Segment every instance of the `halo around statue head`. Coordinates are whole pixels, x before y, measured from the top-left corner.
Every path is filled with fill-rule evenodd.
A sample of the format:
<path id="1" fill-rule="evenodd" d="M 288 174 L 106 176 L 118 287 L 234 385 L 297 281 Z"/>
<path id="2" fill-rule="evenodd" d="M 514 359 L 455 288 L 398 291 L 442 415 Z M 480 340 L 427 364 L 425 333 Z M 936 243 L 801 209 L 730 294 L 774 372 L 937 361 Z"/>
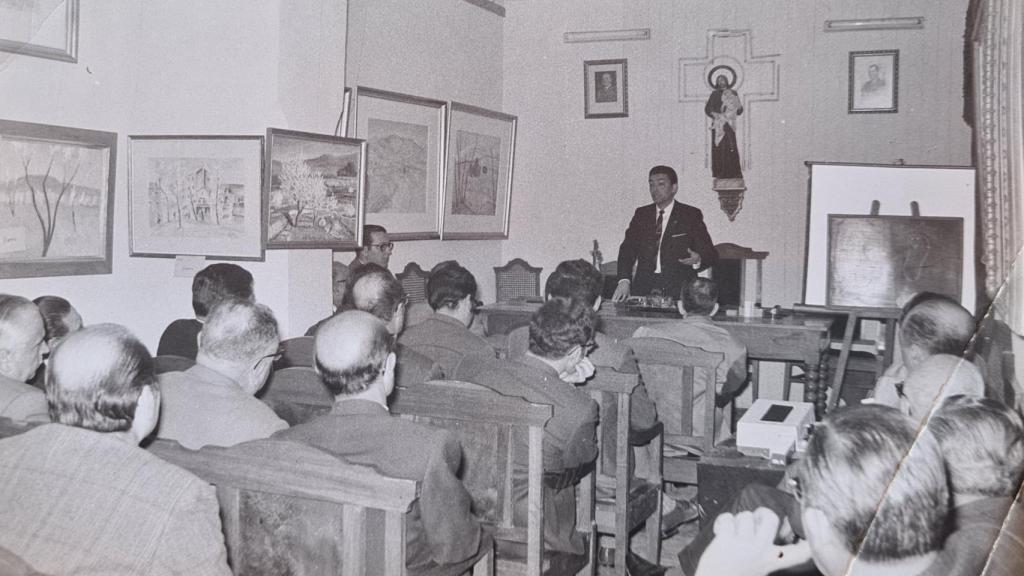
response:
<path id="1" fill-rule="evenodd" d="M 731 89 L 735 86 L 737 79 L 736 71 L 729 65 L 722 64 L 712 67 L 707 76 L 707 81 L 712 90 L 717 90 L 716 81 L 716 76 L 726 75 L 728 82 L 727 88 Z M 728 78 L 730 74 L 732 78 Z"/>

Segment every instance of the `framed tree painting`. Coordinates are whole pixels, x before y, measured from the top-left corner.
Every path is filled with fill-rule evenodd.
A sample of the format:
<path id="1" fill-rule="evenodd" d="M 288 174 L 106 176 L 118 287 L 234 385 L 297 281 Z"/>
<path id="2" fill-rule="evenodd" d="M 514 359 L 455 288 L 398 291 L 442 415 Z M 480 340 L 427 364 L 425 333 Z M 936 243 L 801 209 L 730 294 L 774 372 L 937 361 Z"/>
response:
<path id="1" fill-rule="evenodd" d="M 200 255 L 218 259 L 263 260 L 261 208 L 263 145 L 263 136 L 147 135 L 129 137 L 129 205 L 130 255 L 135 256 L 170 257 L 181 255 Z"/>
<path id="2" fill-rule="evenodd" d="M 113 213 L 117 135 L 113 133 L 23 122 L 0 120 L 0 278 L 101 274 L 110 274 L 112 267 Z"/>
<path id="3" fill-rule="evenodd" d="M 898 108 L 899 50 L 878 50 L 876 51 L 855 51 L 849 53 L 848 104 L 848 113 L 896 113 Z"/>
<path id="4" fill-rule="evenodd" d="M 79 0 L 9 0 L 0 2 L 0 51 L 74 63 L 78 62 Z"/>
<path id="5" fill-rule="evenodd" d="M 508 238 L 514 154 L 517 120 L 515 116 L 458 103 L 452 103 L 448 135 L 442 240 Z"/>
<path id="6" fill-rule="evenodd" d="M 366 222 L 385 226 L 392 240 L 418 240 L 440 238 L 440 200 L 444 177 L 444 147 L 448 106 L 446 102 L 358 86 L 355 93 L 354 135 L 367 141 Z"/>
<path id="7" fill-rule="evenodd" d="M 318 134 L 270 128 L 267 133 L 267 144 L 263 199 L 267 249 L 300 248 L 354 249 L 360 245 L 362 232 L 367 150 L 365 141 Z"/>

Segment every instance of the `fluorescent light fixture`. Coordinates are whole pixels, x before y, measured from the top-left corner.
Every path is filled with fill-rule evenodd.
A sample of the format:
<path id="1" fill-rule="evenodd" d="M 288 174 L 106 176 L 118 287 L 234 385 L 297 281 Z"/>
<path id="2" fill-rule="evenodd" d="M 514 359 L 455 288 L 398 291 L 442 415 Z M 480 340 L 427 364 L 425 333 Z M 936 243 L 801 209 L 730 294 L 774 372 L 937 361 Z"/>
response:
<path id="1" fill-rule="evenodd" d="M 565 43 L 579 43 L 609 41 L 650 40 L 650 28 L 642 29 L 591 31 L 565 32 L 563 38 Z"/>
<path id="2" fill-rule="evenodd" d="M 924 16 L 916 17 L 902 17 L 871 19 L 831 20 L 826 20 L 824 24 L 824 32 L 830 32 L 874 30 L 892 30 L 915 29 L 923 29 L 924 25 Z"/>

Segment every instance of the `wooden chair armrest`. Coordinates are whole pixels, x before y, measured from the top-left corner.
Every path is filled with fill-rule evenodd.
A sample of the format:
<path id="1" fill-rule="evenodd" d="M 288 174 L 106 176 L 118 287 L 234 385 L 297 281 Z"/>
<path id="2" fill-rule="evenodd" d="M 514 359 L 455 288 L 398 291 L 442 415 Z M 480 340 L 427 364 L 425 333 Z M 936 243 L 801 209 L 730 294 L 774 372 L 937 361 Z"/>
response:
<path id="1" fill-rule="evenodd" d="M 577 388 L 587 392 L 605 392 L 619 394 L 632 394 L 633 390 L 639 385 L 639 378 L 637 373 L 630 374 L 617 372 L 613 369 L 603 367 L 598 369 L 593 378 Z"/>

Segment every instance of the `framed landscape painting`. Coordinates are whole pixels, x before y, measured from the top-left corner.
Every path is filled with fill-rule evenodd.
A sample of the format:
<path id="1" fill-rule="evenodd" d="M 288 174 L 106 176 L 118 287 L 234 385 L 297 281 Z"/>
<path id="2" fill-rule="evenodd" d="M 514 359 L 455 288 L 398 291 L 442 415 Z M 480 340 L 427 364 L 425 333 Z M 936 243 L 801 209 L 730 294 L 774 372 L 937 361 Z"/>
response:
<path id="1" fill-rule="evenodd" d="M 354 249 L 361 244 L 367 154 L 365 141 L 318 134 L 270 128 L 267 133 L 265 191 L 263 197 L 267 249 L 307 248 Z"/>
<path id="2" fill-rule="evenodd" d="M 0 50 L 11 53 L 76 63 L 78 58 L 79 0 L 0 0 Z M 5 59 L 0 55 L 0 64 Z"/>
<path id="3" fill-rule="evenodd" d="M 415 240 L 440 238 L 440 198 L 444 177 L 444 142 L 448 107 L 446 102 L 357 86 L 355 98 L 355 136 L 368 142 L 366 209 L 366 222 L 385 226 L 392 240 Z"/>
<path id="4" fill-rule="evenodd" d="M 111 273 L 114 193 L 117 137 L 115 133 L 13 121 L 0 120 L 0 278 L 103 274 Z"/>
<path id="5" fill-rule="evenodd" d="M 129 135 L 129 220 L 131 256 L 173 257 L 179 255 L 193 255 L 222 259 L 263 260 L 261 208 L 263 144 L 263 136 Z"/>
<path id="6" fill-rule="evenodd" d="M 442 240 L 507 238 L 508 234 L 517 118 L 511 115 L 459 103 L 452 103 L 448 135 Z"/>

